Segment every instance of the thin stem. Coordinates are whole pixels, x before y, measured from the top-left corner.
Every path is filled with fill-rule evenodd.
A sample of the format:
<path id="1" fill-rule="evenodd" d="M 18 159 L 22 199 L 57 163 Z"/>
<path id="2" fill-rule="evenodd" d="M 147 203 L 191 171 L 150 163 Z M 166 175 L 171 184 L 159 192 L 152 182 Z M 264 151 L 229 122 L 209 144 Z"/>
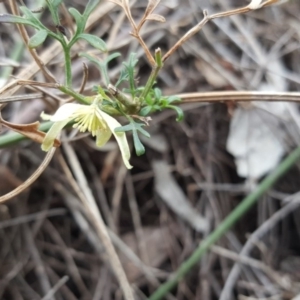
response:
<path id="1" fill-rule="evenodd" d="M 152 68 L 152 71 L 147 82 L 145 87 L 140 97 L 140 99 L 144 99 L 147 95 L 152 87 L 157 77 L 159 70 L 160 72 L 160 67 L 158 67 L 157 65 Z"/>
<path id="2" fill-rule="evenodd" d="M 43 87 L 59 89 L 61 91 L 65 94 L 71 96 L 79 102 L 83 104 L 90 104 L 90 101 L 87 100 L 86 97 L 76 92 L 71 88 L 57 83 L 51 83 L 39 82 L 28 80 L 18 80 L 17 83 L 19 85 L 27 85 Z M 0 104 L 1 102 L 1 97 L 0 99 Z"/>
<path id="3" fill-rule="evenodd" d="M 202 21 L 192 28 L 181 38 L 180 38 L 172 48 L 168 50 L 168 52 L 163 56 L 162 61 L 165 62 L 177 49 L 181 47 L 183 43 L 184 43 L 189 39 L 195 34 L 203 28 L 204 26 L 209 20 L 208 16 L 205 13 L 203 18 Z"/>
<path id="4" fill-rule="evenodd" d="M 148 47 L 140 35 L 139 32 L 135 32 L 131 34 L 133 35 L 132 36 L 136 38 L 142 47 L 150 64 L 152 67 L 155 66 L 155 61 L 151 54 L 150 49 L 149 51 Z"/>
<path id="5" fill-rule="evenodd" d="M 186 274 L 194 267 L 209 249 L 213 245 L 222 237 L 226 234 L 229 229 L 254 205 L 263 194 L 275 184 L 277 180 L 289 170 L 300 158 L 300 147 L 298 147 L 286 158 L 280 163 L 274 172 L 273 172 L 264 179 L 254 192 L 248 195 L 230 214 L 208 237 L 204 240 L 187 260 L 183 262 L 173 277 L 168 281 L 159 287 L 149 299 L 150 300 L 158 300 L 163 298 L 173 288 L 177 285 L 179 281 L 183 279 Z"/>
<path id="6" fill-rule="evenodd" d="M 68 88 L 72 88 L 72 75 L 71 64 L 70 47 L 68 47 L 63 41 L 62 45 L 64 53 L 65 65 L 65 84 Z"/>
<path id="7" fill-rule="evenodd" d="M 205 24 L 211 20 L 219 18 L 233 16 L 231 15 L 243 14 L 255 10 L 247 6 L 239 8 L 238 8 L 223 12 L 218 13 L 211 15 L 207 15 L 207 11 L 203 11 L 204 17 L 197 25 L 192 28 L 181 37 L 176 43 L 163 57 L 162 61 L 164 62 L 184 43 L 203 28 Z M 274 3 L 278 1 L 276 0 L 269 0 L 264 3 L 262 7 L 273 4 Z"/>
<path id="8" fill-rule="evenodd" d="M 122 6 L 129 21 L 132 27 L 133 31 L 131 34 L 132 36 L 136 38 L 142 47 L 149 62 L 152 67 L 156 66 L 155 65 L 155 61 L 151 54 L 151 53 L 145 42 L 141 36 L 140 33 L 141 28 L 144 23 L 143 21 L 137 26 L 131 14 L 131 12 L 128 1 L 125 1 Z"/>
<path id="9" fill-rule="evenodd" d="M 73 97 L 75 99 L 82 104 L 90 104 L 90 102 L 82 95 L 76 92 L 69 87 L 68 86 L 58 85 L 57 88 L 62 92 L 68 95 Z"/>
<path id="10" fill-rule="evenodd" d="M 161 49 L 159 48 L 155 50 L 155 64 L 152 69 L 152 71 L 147 82 L 145 87 L 140 97 L 141 100 L 145 98 L 151 89 L 157 77 L 159 72 L 163 66 L 163 64 L 161 56 Z"/>

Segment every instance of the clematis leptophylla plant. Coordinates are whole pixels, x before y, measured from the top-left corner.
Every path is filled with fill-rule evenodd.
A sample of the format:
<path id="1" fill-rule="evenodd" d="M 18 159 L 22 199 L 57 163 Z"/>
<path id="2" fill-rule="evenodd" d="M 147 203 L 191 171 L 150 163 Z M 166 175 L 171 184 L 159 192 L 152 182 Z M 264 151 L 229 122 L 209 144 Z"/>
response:
<path id="1" fill-rule="evenodd" d="M 96 136 L 96 145 L 99 147 L 105 145 L 113 133 L 120 149 L 125 166 L 129 169 L 133 167 L 129 164 L 130 155 L 130 151 L 126 136 L 124 132 L 116 132 L 114 130 L 122 125 L 115 119 L 103 111 L 99 107 L 99 103 L 101 100 L 101 96 L 96 96 L 92 104 L 86 105 L 71 103 L 65 104 L 60 107 L 53 116 L 48 119 L 54 123 L 46 135 L 41 146 L 43 151 L 49 151 L 53 146 L 55 139 L 67 123 L 74 121 L 73 127 L 78 129 L 81 132 L 89 131 L 94 136 Z"/>

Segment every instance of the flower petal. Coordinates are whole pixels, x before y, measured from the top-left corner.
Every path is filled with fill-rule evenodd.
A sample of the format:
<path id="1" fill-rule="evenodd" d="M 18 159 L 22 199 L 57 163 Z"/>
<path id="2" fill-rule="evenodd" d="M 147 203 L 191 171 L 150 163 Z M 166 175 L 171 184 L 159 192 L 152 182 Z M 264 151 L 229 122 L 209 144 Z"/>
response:
<path id="1" fill-rule="evenodd" d="M 96 145 L 99 147 L 101 147 L 105 145 L 110 138 L 112 134 L 110 130 L 108 130 L 98 129 L 96 135 Z"/>
<path id="2" fill-rule="evenodd" d="M 51 118 L 50 120 L 54 122 L 58 122 L 63 120 L 71 118 L 73 113 L 83 108 L 83 110 L 86 106 L 87 105 L 83 105 L 74 103 L 67 103 L 58 108 L 58 109 L 55 113 Z"/>
<path id="3" fill-rule="evenodd" d="M 40 114 L 41 119 L 47 121 L 51 119 L 52 117 L 52 115 L 45 114 L 44 111 Z"/>
<path id="4" fill-rule="evenodd" d="M 69 121 L 69 119 L 58 122 L 55 122 L 49 130 L 46 135 L 41 146 L 42 150 L 47 152 L 48 151 L 53 147 L 54 141 L 59 134 L 63 128 Z"/>
<path id="5" fill-rule="evenodd" d="M 121 152 L 124 164 L 129 169 L 133 168 L 132 167 L 129 162 L 130 156 L 130 151 L 125 132 L 115 132 L 114 129 L 118 127 L 121 127 L 121 124 L 115 119 L 109 115 L 99 109 L 98 108 L 97 113 L 104 119 L 112 133 L 115 137 Z"/>

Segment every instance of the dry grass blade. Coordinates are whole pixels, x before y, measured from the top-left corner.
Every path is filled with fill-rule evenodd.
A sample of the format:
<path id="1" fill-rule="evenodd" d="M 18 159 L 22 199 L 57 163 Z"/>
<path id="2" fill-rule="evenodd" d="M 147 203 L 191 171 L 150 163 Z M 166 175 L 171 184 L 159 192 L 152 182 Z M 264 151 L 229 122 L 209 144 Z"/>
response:
<path id="1" fill-rule="evenodd" d="M 68 276 L 64 276 L 48 291 L 47 295 L 46 295 L 40 300 L 48 300 L 52 299 L 57 291 L 68 281 L 69 277 Z"/>
<path id="2" fill-rule="evenodd" d="M 134 300 L 133 292 L 128 281 L 117 254 L 111 241 L 105 224 L 99 211 L 95 200 L 93 195 L 88 185 L 88 183 L 81 166 L 75 153 L 73 149 L 67 144 L 65 144 L 64 147 L 68 155 L 68 159 L 76 178 L 77 178 L 80 187 L 85 196 L 84 202 L 83 203 L 87 217 L 94 226 L 96 231 L 104 246 L 110 260 L 110 263 L 113 269 L 123 291 L 126 300 Z"/>
<path id="3" fill-rule="evenodd" d="M 57 216 L 62 215 L 66 215 L 67 211 L 68 210 L 64 209 L 58 208 L 59 209 L 54 209 L 46 211 L 44 211 L 15 218 L 3 221 L 1 221 L 0 225 L 0 229 L 2 229 L 14 226 L 21 224 L 27 223 L 41 219 L 45 217 Z"/>
<path id="4" fill-rule="evenodd" d="M 45 170 L 52 159 L 54 155 L 56 148 L 52 148 L 46 155 L 42 163 L 41 164 L 33 174 L 21 185 L 9 193 L 0 197 L 0 204 L 5 202 L 11 199 L 19 194 L 25 190 L 33 184 L 37 179 L 44 171 Z"/>

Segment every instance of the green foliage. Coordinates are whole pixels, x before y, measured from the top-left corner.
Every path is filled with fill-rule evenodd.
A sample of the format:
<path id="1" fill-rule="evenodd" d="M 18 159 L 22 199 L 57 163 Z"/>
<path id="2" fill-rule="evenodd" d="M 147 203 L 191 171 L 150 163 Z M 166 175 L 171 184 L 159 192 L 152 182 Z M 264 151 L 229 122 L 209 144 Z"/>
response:
<path id="1" fill-rule="evenodd" d="M 78 39 L 83 39 L 85 40 L 95 48 L 103 52 L 107 51 L 106 45 L 104 41 L 100 38 L 91 34 L 82 33 L 77 36 Z"/>
<path id="2" fill-rule="evenodd" d="M 156 111 L 161 111 L 165 109 L 172 109 L 176 111 L 177 115 L 177 121 L 181 121 L 183 118 L 183 111 L 177 106 L 172 104 L 175 102 L 180 102 L 180 98 L 176 96 L 171 96 L 167 97 L 163 96 L 160 89 L 156 88 L 151 88 L 144 98 L 142 95 L 145 88 L 143 87 L 136 87 L 135 68 L 137 64 L 136 54 L 132 53 L 127 62 L 123 62 L 123 68 L 122 68 L 118 79 L 115 85 L 115 88 L 125 82 L 129 83 L 127 87 L 123 88 L 122 92 L 118 91 L 117 94 L 112 95 L 112 97 L 115 102 L 107 102 L 105 105 L 113 107 L 113 109 L 118 111 L 129 120 L 129 124 L 121 127 L 115 130 L 116 132 L 127 131 L 131 131 L 133 136 L 134 146 L 136 154 L 141 155 L 145 152 L 145 148 L 139 138 L 138 133 L 145 135 L 146 137 L 150 137 L 149 133 L 142 128 L 145 124 L 136 122 L 129 116 L 131 108 L 136 106 L 139 103 L 138 115 L 145 117 Z M 118 53 L 114 53 L 108 56 L 105 60 L 101 61 L 95 57 L 86 53 L 82 53 L 79 55 L 86 58 L 98 67 L 103 80 L 107 86 L 111 83 L 108 74 L 108 63 L 121 55 Z M 105 99 L 109 98 L 100 87 L 96 87 L 95 91 L 102 95 Z M 130 94 L 131 98 L 131 103 L 126 95 L 126 94 Z M 157 55 L 159 60 L 160 55 Z"/>
<path id="3" fill-rule="evenodd" d="M 23 13 L 23 17 L 8 14 L 4 14 L 0 15 L 0 23 L 12 23 L 28 25 L 34 27 L 38 31 L 32 38 L 30 42 L 30 47 L 34 48 L 42 44 L 48 35 L 59 41 L 62 45 L 65 52 L 70 50 L 77 40 L 82 39 L 86 40 L 90 44 L 95 48 L 102 51 L 106 51 L 106 45 L 104 41 L 98 37 L 88 34 L 84 33 L 85 28 L 87 20 L 91 12 L 93 11 L 100 1 L 101 0 L 90 0 L 87 5 L 82 16 L 74 7 L 69 9 L 70 14 L 74 17 L 77 27 L 77 29 L 73 37 L 71 37 L 70 41 L 66 42 L 62 35 L 61 31 L 54 32 L 49 29 L 45 26 L 43 24 L 34 13 L 31 12 L 27 7 L 23 6 L 20 7 L 21 12 Z M 46 0 L 47 6 L 50 12 L 55 25 L 58 26 L 60 25 L 59 15 L 58 14 L 59 10 L 59 6 L 62 2 L 62 0 Z"/>
<path id="4" fill-rule="evenodd" d="M 123 72 L 126 74 L 127 79 L 129 82 L 129 90 L 132 97 L 133 99 L 136 95 L 135 78 L 135 68 L 138 61 L 136 58 L 136 54 L 134 53 L 132 53 L 129 58 L 128 62 L 123 62 L 123 64 L 125 68 Z M 118 82 L 120 80 L 119 78 Z"/>
<path id="5" fill-rule="evenodd" d="M 85 8 L 85 10 L 83 14 L 83 17 L 86 25 L 86 22 L 88 18 L 92 12 L 97 6 L 99 4 L 101 0 L 89 0 Z"/>
<path id="6" fill-rule="evenodd" d="M 35 48 L 40 45 L 44 42 L 48 35 L 48 34 L 47 30 L 39 30 L 37 33 L 30 38 L 28 45 L 31 48 Z"/>
<path id="7" fill-rule="evenodd" d="M 60 23 L 58 12 L 59 10 L 59 6 L 62 2 L 62 0 L 46 0 L 46 3 L 51 14 L 53 20 L 56 25 L 59 25 Z"/>
<path id="8" fill-rule="evenodd" d="M 47 29 L 40 21 L 27 7 L 23 6 L 21 6 L 20 9 L 23 14 L 24 18 L 30 21 L 36 29 L 41 29 L 39 30 L 46 29 Z"/>
<path id="9" fill-rule="evenodd" d="M 87 21 L 89 16 L 96 7 L 100 2 L 100 0 L 90 0 L 87 4 L 83 13 L 84 14 L 80 14 L 80 12 L 74 8 L 69 8 L 69 12 L 73 17 L 76 23 L 77 28 L 74 36 L 70 43 L 71 44 L 75 43 L 79 38 L 84 38 L 79 36 L 82 34 L 83 34 L 86 24 Z M 105 47 L 104 47 L 105 49 L 107 48 Z M 101 39 L 102 42 L 104 43 Z"/>
<path id="10" fill-rule="evenodd" d="M 102 61 L 101 61 L 94 57 L 89 54 L 85 53 L 80 53 L 79 55 L 86 58 L 92 62 L 98 67 L 101 74 L 103 80 L 107 87 L 110 82 L 108 74 L 108 63 L 117 57 L 121 56 L 120 55 L 120 53 L 114 53 L 110 55 L 105 59 Z"/>
<path id="11" fill-rule="evenodd" d="M 161 90 L 157 88 L 155 88 L 150 90 L 150 91 L 147 96 L 146 94 L 145 101 L 146 103 L 144 107 L 140 110 L 140 115 L 145 116 L 146 116 L 156 111 L 160 111 L 167 108 L 175 110 L 177 114 L 177 121 L 181 121 L 183 118 L 183 113 L 182 109 L 177 106 L 171 104 L 175 102 L 180 102 L 181 100 L 180 98 L 176 96 L 172 96 L 166 97 L 167 96 L 162 96 Z"/>
<path id="12" fill-rule="evenodd" d="M 73 8 L 69 8 L 69 12 L 73 17 L 75 21 L 77 27 L 75 36 L 77 34 L 83 33 L 85 25 L 84 18 L 77 9 Z"/>
<path id="13" fill-rule="evenodd" d="M 131 131 L 133 135 L 134 146 L 136 154 L 139 156 L 144 154 L 145 152 L 145 148 L 141 142 L 138 135 L 138 132 L 149 138 L 151 136 L 150 135 L 147 131 L 142 128 L 146 124 L 135 122 L 132 118 L 128 118 L 128 119 L 130 123 L 126 125 L 115 129 L 115 132 L 126 132 Z"/>
<path id="14" fill-rule="evenodd" d="M 27 25 L 34 27 L 36 27 L 34 22 L 33 22 L 29 19 L 25 18 L 27 17 L 22 17 L 9 14 L 0 14 L 0 23 L 11 23 Z"/>
<path id="15" fill-rule="evenodd" d="M 182 120 L 183 116 L 182 110 L 173 103 L 180 102 L 179 98 L 174 96 L 164 97 L 159 88 L 153 88 L 158 72 L 163 65 L 161 55 L 159 48 L 155 53 L 155 61 L 157 65 L 157 69 L 153 70 L 145 86 L 146 87 L 138 87 L 136 77 L 136 67 L 138 60 L 135 53 L 131 53 L 127 61 L 124 62 L 119 77 L 116 81 L 115 86 L 111 84 L 108 71 L 108 67 L 110 62 L 121 55 L 118 53 L 112 53 L 102 60 L 87 53 L 80 53 L 81 56 L 86 58 L 98 67 L 103 81 L 107 89 L 104 89 L 98 86 L 95 91 L 102 96 L 103 101 L 100 105 L 101 109 L 110 114 L 115 115 L 124 115 L 129 122 L 127 125 L 117 128 L 115 132 L 132 132 L 135 151 L 137 155 L 141 155 L 145 152 L 145 148 L 139 138 L 139 134 L 150 137 L 149 133 L 143 129 L 148 120 L 147 116 L 156 111 L 160 111 L 167 108 L 175 110 L 177 114 L 177 120 Z M 57 87 L 63 92 L 73 97 L 77 100 L 83 103 L 88 104 L 92 102 L 93 97 L 85 97 L 79 94 L 72 89 L 71 57 L 70 53 L 72 47 L 79 39 L 83 39 L 93 47 L 103 52 L 107 51 L 105 42 L 99 37 L 84 32 L 86 25 L 89 16 L 101 0 L 89 0 L 82 14 L 74 8 L 69 8 L 70 15 L 74 18 L 76 25 L 76 30 L 73 36 L 69 38 L 69 41 L 65 38 L 61 30 L 54 32 L 49 29 L 39 20 L 37 16 L 26 7 L 22 6 L 20 9 L 23 15 L 23 17 L 6 14 L 0 14 L 0 22 L 14 23 L 28 25 L 36 29 L 37 32 L 30 38 L 28 47 L 35 48 L 41 45 L 45 41 L 48 36 L 53 38 L 61 43 L 65 56 L 65 66 L 66 84 Z M 46 0 L 47 6 L 51 14 L 53 21 L 57 28 L 61 27 L 59 16 L 59 7 L 63 1 L 61 0 Z M 138 118 L 139 122 L 135 122 L 134 118 Z M 123 86 L 120 91 L 118 87 Z"/>

